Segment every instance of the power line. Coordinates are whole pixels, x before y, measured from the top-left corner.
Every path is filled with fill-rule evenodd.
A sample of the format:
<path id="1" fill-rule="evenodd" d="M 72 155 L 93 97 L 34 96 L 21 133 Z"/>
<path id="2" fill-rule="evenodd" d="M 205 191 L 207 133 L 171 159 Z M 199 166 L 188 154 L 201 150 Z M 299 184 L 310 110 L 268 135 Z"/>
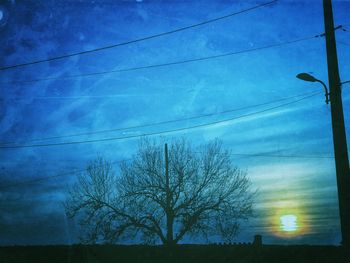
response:
<path id="1" fill-rule="evenodd" d="M 316 155 L 287 155 L 281 154 L 261 153 L 234 153 L 228 152 L 227 154 L 231 156 L 237 156 L 250 157 L 254 157 L 281 158 L 293 158 L 312 159 L 332 159 L 336 158 L 334 156 Z M 195 152 L 194 153 L 202 154 L 205 152 Z M 215 153 L 224 155 L 227 153 Z"/>
<path id="2" fill-rule="evenodd" d="M 271 4 L 278 0 L 275 0 L 258 5 L 236 12 L 223 16 L 208 20 L 195 24 L 179 28 L 169 31 L 136 39 L 116 44 L 78 52 L 44 59 L 8 66 L 1 67 L 0 70 L 5 70 L 25 66 L 46 62 L 72 57 L 100 51 L 114 48 L 130 44 L 148 40 L 168 35 L 186 30 L 201 26 L 221 20 L 229 18 L 233 16 L 254 10 Z"/>
<path id="3" fill-rule="evenodd" d="M 258 157 L 277 158 L 293 158 L 312 159 L 334 159 L 334 156 L 330 156 L 314 155 L 285 155 L 269 154 L 259 153 L 255 154 L 237 153 L 230 153 L 230 155 L 237 156 L 254 157 Z"/>
<path id="4" fill-rule="evenodd" d="M 95 76 L 116 73 L 128 72 L 140 70 L 157 68 L 177 65 L 195 62 L 197 62 L 226 57 L 240 54 L 262 50 L 291 44 L 312 39 L 319 36 L 309 36 L 306 37 L 274 44 L 272 44 L 255 48 L 247 49 L 216 55 L 203 57 L 184 60 L 170 62 L 150 65 L 134 67 L 105 71 L 96 72 L 79 74 L 70 75 L 66 76 L 54 77 L 40 78 L 28 80 L 23 80 L 7 82 L 2 82 L 2 84 L 10 84 L 29 83 L 43 81 L 54 80 L 69 79 Z"/>
<path id="5" fill-rule="evenodd" d="M 251 157 L 255 157 L 274 158 L 292 158 L 311 159 L 334 159 L 334 156 L 314 155 L 287 155 L 281 154 L 261 153 L 234 153 L 228 152 L 227 155 L 234 156 Z M 195 152 L 194 153 L 202 154 L 205 152 Z M 225 154 L 227 153 L 215 153 L 218 154 Z"/>
<path id="6" fill-rule="evenodd" d="M 37 144 L 19 145 L 15 145 L 11 146 L 11 145 L 0 146 L 0 149 L 12 149 L 21 148 L 44 147 L 69 145 L 102 142 L 130 139 L 137 138 L 145 136 L 151 136 L 169 133 L 178 132 L 182 131 L 189 130 L 210 126 L 235 120 L 260 114 L 266 112 L 279 108 L 296 103 L 303 100 L 307 99 L 322 93 L 323 92 L 317 92 L 294 101 L 282 104 L 262 110 L 226 119 L 207 123 L 195 125 L 187 127 L 172 129 L 154 132 L 144 133 L 140 135 L 133 135 L 121 137 L 115 137 L 98 139 L 78 141 L 64 142 L 57 143 Z"/>
<path id="7" fill-rule="evenodd" d="M 313 159 L 334 159 L 334 156 L 312 155 L 279 155 L 275 154 L 259 153 L 229 153 L 229 155 L 233 156 L 254 157 L 280 158 L 292 158 Z M 54 175 L 37 178 L 35 179 L 22 181 L 17 183 L 9 184 L 4 186 L 0 186 L 0 189 L 4 189 L 14 187 L 21 185 L 37 183 L 42 181 L 49 180 L 55 178 L 62 177 L 79 173 L 84 172 L 87 170 L 85 169 L 78 169 L 80 170 L 75 170 L 65 173 Z M 130 159 L 125 159 L 112 162 L 110 164 L 114 164 L 132 160 L 132 158 L 128 158 Z M 197 153 L 204 153 L 202 152 L 194 152 Z"/>
<path id="8" fill-rule="evenodd" d="M 22 181 L 17 183 L 9 184 L 4 186 L 0 186 L 0 189 L 4 189 L 14 187 L 25 184 L 30 184 L 40 182 L 46 180 L 65 176 L 70 175 L 81 172 L 85 171 L 87 169 L 79 169 L 81 170 L 77 170 L 65 173 L 54 175 L 37 178 L 35 179 Z"/>
<path id="9" fill-rule="evenodd" d="M 81 169 L 75 170 L 68 172 L 54 175 L 46 176 L 34 179 L 28 180 L 23 181 L 11 184 L 6 185 L 4 186 L 0 186 L 0 189 L 4 189 L 8 188 L 15 187 L 22 185 L 36 183 L 47 180 L 60 177 L 64 177 L 65 176 L 79 173 L 84 172 L 86 171 L 86 167 L 85 169 Z M 122 162 L 131 160 L 130 157 L 129 159 L 125 159 L 111 162 L 111 164 L 121 163 Z"/>
<path id="10" fill-rule="evenodd" d="M 134 94 L 128 95 L 130 94 L 125 95 L 121 94 L 112 94 L 106 95 L 108 94 L 104 95 L 86 95 L 66 96 L 45 96 L 25 97 L 0 97 L 0 100 L 10 100 L 19 101 L 28 100 L 28 98 L 34 100 L 54 100 L 58 99 L 66 100 L 64 99 L 70 100 L 89 99 L 97 99 L 116 98 L 120 98 L 141 96 L 138 94 Z"/>
<path id="11" fill-rule="evenodd" d="M 66 138 L 72 137 L 83 136 L 98 134 L 112 132 L 128 130 L 132 129 L 150 127 L 165 124 L 174 123 L 182 121 L 186 121 L 196 119 L 207 117 L 215 116 L 242 110 L 263 106 L 279 102 L 296 98 L 302 97 L 302 96 L 314 94 L 314 92 L 309 93 L 305 93 L 270 101 L 238 108 L 225 110 L 220 112 L 197 115 L 185 118 L 181 118 L 163 121 L 157 122 L 126 127 L 117 128 L 97 131 L 88 132 L 72 134 L 58 136 L 54 136 L 42 138 L 38 138 L 24 141 L 24 143 L 50 140 Z M 0 146 L 8 144 L 15 144 L 19 142 L 11 141 L 13 142 L 0 142 Z"/>

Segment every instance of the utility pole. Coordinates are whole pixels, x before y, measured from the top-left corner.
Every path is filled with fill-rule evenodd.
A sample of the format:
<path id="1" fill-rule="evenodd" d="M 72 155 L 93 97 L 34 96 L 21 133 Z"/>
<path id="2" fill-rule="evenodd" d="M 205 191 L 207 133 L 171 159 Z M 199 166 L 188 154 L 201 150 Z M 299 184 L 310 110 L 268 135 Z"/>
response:
<path id="1" fill-rule="evenodd" d="M 323 0 L 325 31 L 328 71 L 328 76 L 330 93 L 331 111 L 333 136 L 334 150 L 338 193 L 342 244 L 343 246 L 350 247 L 350 179 L 349 164 L 345 129 L 343 112 L 341 88 L 341 83 L 339 75 L 338 61 L 337 54 L 334 27 L 332 5 L 332 0 Z"/>
<path id="2" fill-rule="evenodd" d="M 167 245 L 171 247 L 173 240 L 173 215 L 171 207 L 171 195 L 170 191 L 169 174 L 169 167 L 168 150 L 168 146 L 166 142 L 165 145 L 165 174 L 166 202 L 166 211 L 167 231 Z"/>

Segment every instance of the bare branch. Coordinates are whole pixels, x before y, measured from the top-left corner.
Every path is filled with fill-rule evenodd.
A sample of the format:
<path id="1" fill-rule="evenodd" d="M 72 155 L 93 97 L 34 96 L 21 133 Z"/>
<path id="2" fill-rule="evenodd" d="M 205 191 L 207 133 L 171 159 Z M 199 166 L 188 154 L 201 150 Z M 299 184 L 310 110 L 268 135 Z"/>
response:
<path id="1" fill-rule="evenodd" d="M 162 143 L 146 139 L 141 139 L 138 152 L 133 158 L 131 162 L 124 162 L 120 164 L 120 175 L 116 176 L 110 163 L 100 157 L 89 163 L 85 174 L 79 175 L 77 183 L 69 192 L 65 206 L 67 213 L 70 217 L 78 217 L 87 233 L 86 237 L 89 242 L 115 242 L 124 238 L 136 237 L 141 238 L 146 242 L 159 242 L 170 245 L 175 244 L 188 235 L 202 235 L 208 237 L 213 234 L 220 234 L 224 240 L 232 240 L 238 232 L 241 220 L 246 220 L 251 216 L 254 194 L 250 191 L 251 183 L 245 172 L 232 165 L 228 151 L 224 150 L 220 141 L 216 140 L 195 149 L 184 139 L 173 140 L 170 145 L 169 156 L 169 180 L 167 184 L 165 177 L 165 161 Z"/>

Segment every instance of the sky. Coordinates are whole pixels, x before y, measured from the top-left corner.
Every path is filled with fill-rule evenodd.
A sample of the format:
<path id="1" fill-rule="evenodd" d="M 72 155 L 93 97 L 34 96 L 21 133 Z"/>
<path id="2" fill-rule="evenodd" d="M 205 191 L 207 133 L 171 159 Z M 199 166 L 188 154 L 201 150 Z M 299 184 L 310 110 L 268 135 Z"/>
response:
<path id="1" fill-rule="evenodd" d="M 85 168 L 88 162 L 101 155 L 114 162 L 130 158 L 136 152 L 139 136 L 146 134 L 169 139 L 186 136 L 195 146 L 219 137 L 232 153 L 232 162 L 247 172 L 258 195 L 254 206 L 255 216 L 243 225 L 236 242 L 252 242 L 254 234 L 262 234 L 264 244 L 340 244 L 340 228 L 332 138 L 330 106 L 325 104 L 323 89 L 318 83 L 304 82 L 294 77 L 301 72 L 308 72 L 328 84 L 325 39 L 320 34 L 324 33 L 322 1 L 281 1 L 199 26 L 153 38 L 98 51 L 65 58 L 0 70 L 0 245 L 72 244 L 78 242 L 79 228 L 75 221 L 67 219 L 62 204 L 66 197 L 66 191 L 75 181 L 77 173 Z M 0 7 L 0 68 L 86 51 L 172 31 L 254 7 L 269 1 L 209 1 L 103 0 L 99 1 L 71 0 L 2 1 Z M 350 1 L 333 1 L 334 25 L 344 25 L 336 33 L 340 75 L 342 81 L 350 80 Z M 343 95 L 345 123 L 349 139 L 350 87 L 344 84 Z M 238 53 L 216 58 L 170 65 L 153 67 L 157 65 L 215 56 L 230 53 Z M 179 119 L 183 120 L 144 127 L 139 126 Z M 87 76 L 79 75 L 120 70 L 116 72 Z M 109 139 L 87 143 L 65 144 L 100 139 Z M 136 127 L 126 130 L 115 130 L 126 127 Z M 184 242 L 202 242 L 188 239 Z M 200 118 L 191 117 L 208 115 Z"/>

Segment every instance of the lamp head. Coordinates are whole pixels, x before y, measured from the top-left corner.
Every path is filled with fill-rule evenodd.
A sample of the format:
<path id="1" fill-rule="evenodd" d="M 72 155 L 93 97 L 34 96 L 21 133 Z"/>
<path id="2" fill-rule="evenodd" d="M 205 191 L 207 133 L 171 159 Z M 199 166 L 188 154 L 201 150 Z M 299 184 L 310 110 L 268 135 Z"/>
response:
<path id="1" fill-rule="evenodd" d="M 311 75 L 307 73 L 299 73 L 296 77 L 300 79 L 305 81 L 314 82 L 319 81 L 316 78 Z"/>

